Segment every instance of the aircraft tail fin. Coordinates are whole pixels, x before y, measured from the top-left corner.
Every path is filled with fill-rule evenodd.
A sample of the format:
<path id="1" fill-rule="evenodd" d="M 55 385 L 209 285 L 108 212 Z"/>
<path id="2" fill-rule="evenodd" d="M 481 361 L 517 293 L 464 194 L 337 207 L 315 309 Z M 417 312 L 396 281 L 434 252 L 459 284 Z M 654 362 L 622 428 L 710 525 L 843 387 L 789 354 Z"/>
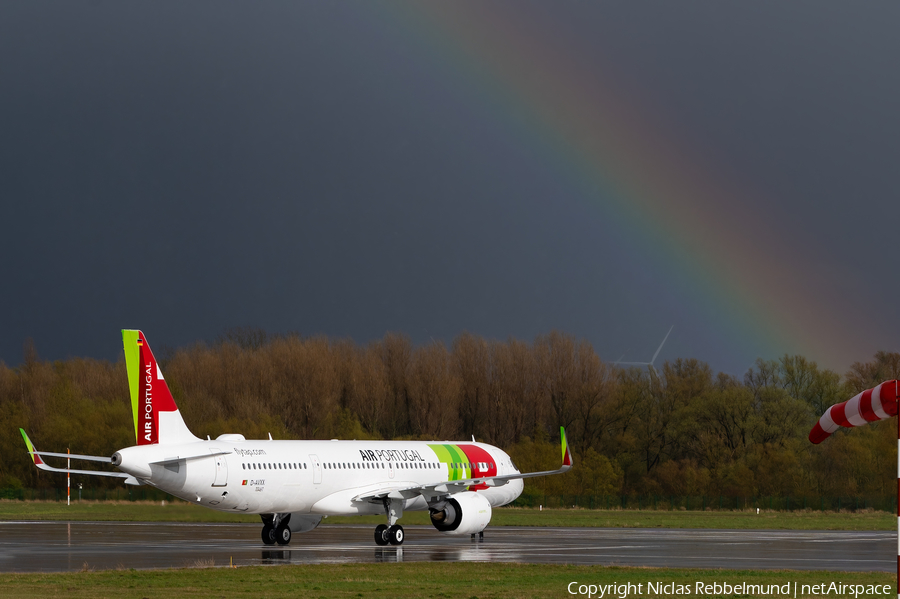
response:
<path id="1" fill-rule="evenodd" d="M 138 330 L 122 329 L 124 351 L 133 411 L 136 439 L 138 445 L 185 443 L 200 440 L 191 433 L 185 424 L 156 360 L 142 332 Z"/>

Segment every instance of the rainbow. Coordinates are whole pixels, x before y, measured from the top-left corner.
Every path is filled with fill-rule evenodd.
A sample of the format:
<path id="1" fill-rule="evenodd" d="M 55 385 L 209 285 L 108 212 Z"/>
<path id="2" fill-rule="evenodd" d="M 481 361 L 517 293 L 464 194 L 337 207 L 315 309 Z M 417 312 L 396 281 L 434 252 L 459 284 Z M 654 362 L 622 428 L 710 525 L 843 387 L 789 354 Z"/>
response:
<path id="1" fill-rule="evenodd" d="M 639 97 L 630 96 L 610 65 L 598 65 L 594 56 L 588 66 L 563 35 L 552 35 L 551 28 L 524 10 L 502 10 L 494 3 L 425 3 L 379 4 L 384 26 L 402 32 L 415 47 L 419 57 L 472 90 L 508 128 L 570 182 L 592 208 L 600 211 L 606 226 L 627 231 L 640 245 L 654 247 L 658 270 L 678 289 L 693 312 L 707 315 L 718 334 L 766 359 L 795 352 L 834 368 L 847 368 L 853 361 L 869 359 L 875 349 L 866 334 L 875 324 L 872 315 L 848 317 L 854 304 L 851 297 L 839 297 L 815 276 L 820 267 L 797 253 L 791 233 L 777 230 L 764 209 L 773 200 L 756 196 L 718 175 L 718 170 L 660 127 L 653 127 L 653 112 L 642 107 Z"/>

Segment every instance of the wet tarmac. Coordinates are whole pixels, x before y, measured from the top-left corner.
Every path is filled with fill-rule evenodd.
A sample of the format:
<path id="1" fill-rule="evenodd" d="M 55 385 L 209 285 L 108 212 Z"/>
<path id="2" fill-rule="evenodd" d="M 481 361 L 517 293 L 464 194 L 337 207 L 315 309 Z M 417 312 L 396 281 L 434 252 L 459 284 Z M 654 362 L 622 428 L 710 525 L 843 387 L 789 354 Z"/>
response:
<path id="1" fill-rule="evenodd" d="M 698 568 L 823 570 L 894 572 L 897 532 L 793 531 L 489 527 L 482 542 L 474 542 L 468 537 L 448 537 L 427 526 L 406 526 L 407 538 L 401 547 L 377 547 L 373 541 L 373 527 L 324 525 L 309 533 L 295 534 L 289 546 L 265 546 L 259 538 L 260 525 L 250 524 L 123 523 L 115 522 L 1 522 L 0 527 L 0 572 L 40 572 L 80 570 L 85 566 L 96 569 L 135 568 L 164 568 L 233 563 L 240 565 L 439 561 L 506 562 Z"/>

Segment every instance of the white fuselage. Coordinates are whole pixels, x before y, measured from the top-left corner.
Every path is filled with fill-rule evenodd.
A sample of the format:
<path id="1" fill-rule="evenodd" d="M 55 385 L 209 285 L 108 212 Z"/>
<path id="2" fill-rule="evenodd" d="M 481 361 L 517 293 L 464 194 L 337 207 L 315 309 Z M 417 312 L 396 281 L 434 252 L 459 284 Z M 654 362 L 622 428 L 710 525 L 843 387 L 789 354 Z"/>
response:
<path id="1" fill-rule="evenodd" d="M 212 440 L 173 445 L 150 445 L 130 447 L 116 452 L 120 458 L 119 469 L 146 483 L 184 500 L 218 510 L 252 513 L 296 513 L 316 515 L 344 515 L 385 514 L 383 505 L 353 498 L 389 488 L 422 487 L 489 475 L 500 476 L 518 474 L 507 453 L 491 445 L 468 442 L 379 441 L 274 441 Z M 477 492 L 485 497 L 493 507 L 509 504 L 521 494 L 523 487 L 521 478 L 496 487 L 478 488 Z M 404 500 L 403 510 L 425 510 L 428 506 L 427 493 Z M 457 451 L 451 459 L 440 447 L 456 447 L 462 445 L 479 456 L 479 462 L 469 463 L 464 454 Z"/>

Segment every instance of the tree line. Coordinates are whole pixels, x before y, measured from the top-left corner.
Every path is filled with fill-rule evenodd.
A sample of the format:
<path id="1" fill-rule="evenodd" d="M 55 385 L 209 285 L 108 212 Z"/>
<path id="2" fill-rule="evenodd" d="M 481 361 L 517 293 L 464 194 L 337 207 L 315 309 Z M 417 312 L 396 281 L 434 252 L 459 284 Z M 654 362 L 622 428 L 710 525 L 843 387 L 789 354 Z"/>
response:
<path id="1" fill-rule="evenodd" d="M 559 426 L 565 426 L 576 467 L 566 475 L 528 480 L 525 493 L 588 495 L 831 496 L 896 494 L 896 423 L 892 421 L 841 431 L 817 447 L 806 440 L 811 427 L 826 408 L 885 380 L 900 378 L 900 353 L 878 352 L 870 362 L 856 363 L 842 376 L 798 355 L 758 362 L 741 378 L 713 371 L 696 358 L 667 361 L 658 372 L 639 367 L 621 368 L 602 361 L 587 341 L 556 331 L 529 341 L 491 340 L 464 332 L 448 346 L 438 341 L 416 347 L 406 335 L 393 333 L 366 345 L 343 339 L 268 334 L 260 329 L 230 329 L 214 343 L 159 351 L 157 357 L 188 427 L 200 437 L 239 432 L 248 438 L 315 439 L 475 439 L 507 449 L 522 471 L 559 467 Z M 17 429 L 22 426 L 41 450 L 108 455 L 135 442 L 125 363 L 81 358 L 42 362 L 31 344 L 26 346 L 25 361 L 16 368 L 0 363 L 0 488 L 62 486 L 62 475 L 40 472 L 33 466 Z M 94 477 L 82 482 L 95 487 L 119 483 Z"/>

